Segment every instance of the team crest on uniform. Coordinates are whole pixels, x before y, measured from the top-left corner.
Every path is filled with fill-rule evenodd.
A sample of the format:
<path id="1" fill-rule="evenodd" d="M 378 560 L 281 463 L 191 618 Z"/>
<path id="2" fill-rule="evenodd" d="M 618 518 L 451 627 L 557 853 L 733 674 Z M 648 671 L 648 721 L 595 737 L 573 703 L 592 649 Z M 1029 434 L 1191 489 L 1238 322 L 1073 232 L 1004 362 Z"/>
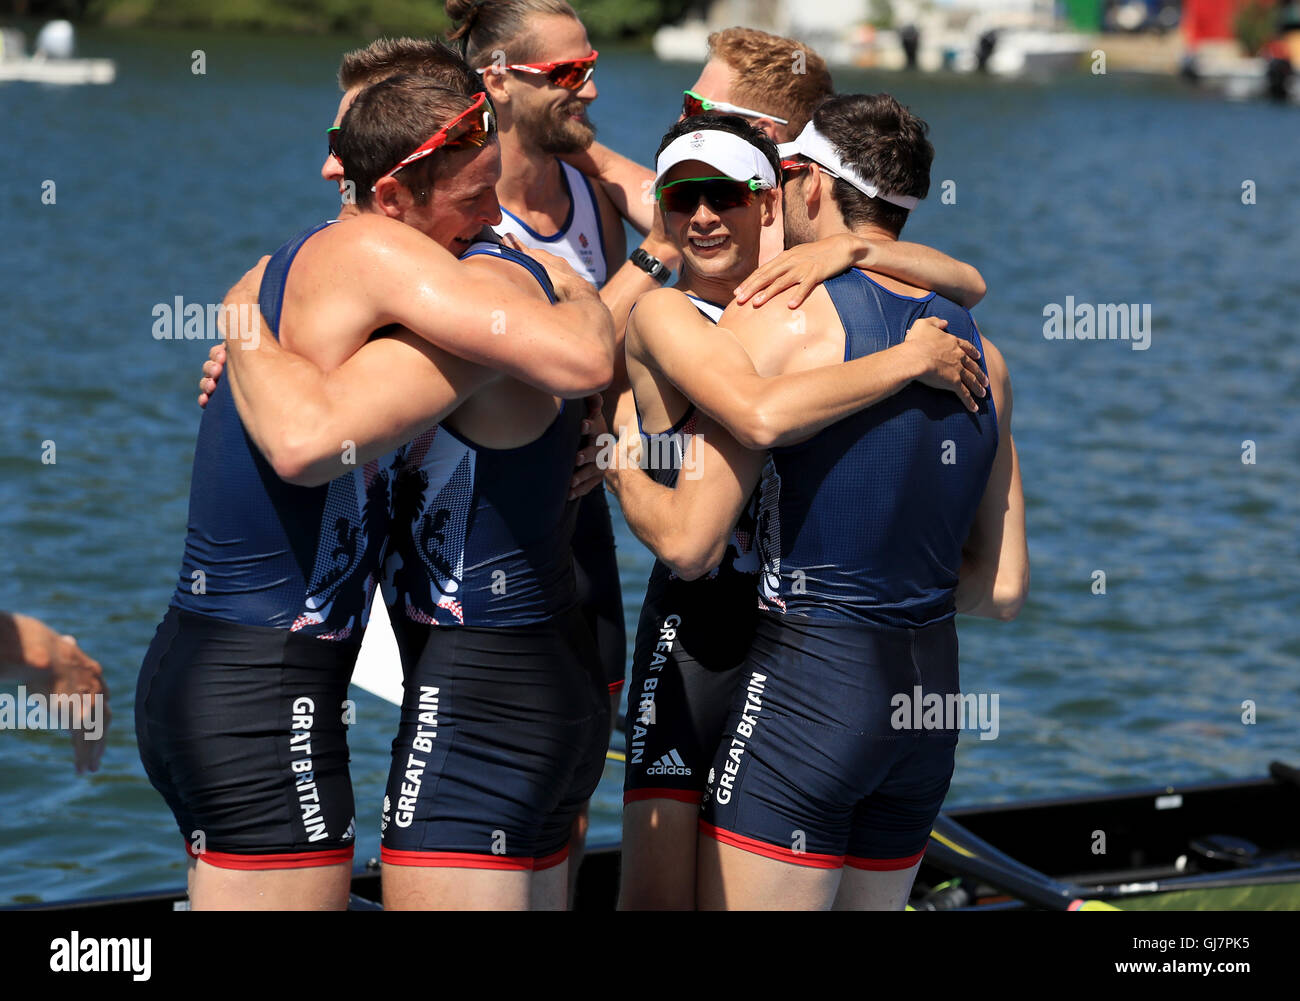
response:
<path id="1" fill-rule="evenodd" d="M 589 247 L 589 242 L 585 233 L 580 233 L 578 238 L 580 243 L 581 247 L 585 249 Z"/>
<path id="2" fill-rule="evenodd" d="M 701 132 L 696 132 L 691 138 L 690 143 L 691 149 L 699 149 L 704 143 L 704 134 Z"/>

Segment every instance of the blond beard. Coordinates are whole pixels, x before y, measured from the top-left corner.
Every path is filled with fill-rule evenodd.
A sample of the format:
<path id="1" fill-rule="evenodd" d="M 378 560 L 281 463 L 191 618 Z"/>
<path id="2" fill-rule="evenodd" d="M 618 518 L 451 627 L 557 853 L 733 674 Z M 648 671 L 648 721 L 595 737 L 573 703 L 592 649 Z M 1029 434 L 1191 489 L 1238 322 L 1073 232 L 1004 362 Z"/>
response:
<path id="1" fill-rule="evenodd" d="M 595 139 L 596 127 L 585 119 L 579 124 L 560 117 L 568 114 L 573 106 L 567 104 L 543 122 L 530 122 L 525 128 L 530 144 L 548 154 L 561 154 L 581 152 L 587 149 Z"/>

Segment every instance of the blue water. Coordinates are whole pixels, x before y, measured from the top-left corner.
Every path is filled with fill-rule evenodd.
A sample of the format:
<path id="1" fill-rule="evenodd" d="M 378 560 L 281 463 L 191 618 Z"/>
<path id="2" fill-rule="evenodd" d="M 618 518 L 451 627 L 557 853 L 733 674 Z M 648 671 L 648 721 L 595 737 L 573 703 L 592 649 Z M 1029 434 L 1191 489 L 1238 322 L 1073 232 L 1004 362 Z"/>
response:
<path id="1" fill-rule="evenodd" d="M 933 192 L 905 233 L 978 264 L 992 290 L 976 317 L 1007 358 L 1015 388 L 1015 430 L 1024 474 L 1033 567 L 1033 595 L 1015 624 L 961 621 L 964 689 L 999 695 L 1001 732 L 995 741 L 963 736 L 950 803 L 1087 792 L 1126 786 L 1259 775 L 1271 758 L 1300 759 L 1300 421 L 1300 354 L 1292 331 L 1300 290 L 1300 150 L 1295 109 L 1218 103 L 1168 83 L 1089 76 L 1045 86 L 837 74 L 842 90 L 891 90 L 929 121 L 937 149 Z M 119 82 L 102 88 L 1 87 L 0 201 L 0 607 L 31 613 L 76 636 L 105 667 L 116 714 L 102 771 L 77 779 L 65 737 L 44 733 L 0 732 L 0 903 L 176 886 L 184 880 L 178 831 L 137 760 L 130 708 L 137 669 L 174 584 L 184 532 L 202 342 L 158 342 L 151 335 L 154 303 L 216 301 L 244 270 L 294 232 L 333 213 L 336 195 L 317 176 L 334 107 L 339 40 L 103 32 L 83 35 L 82 53 L 117 58 Z M 643 53 L 603 53 L 594 118 L 611 146 L 647 163 L 696 68 L 659 65 Z M 361 838 L 358 859 L 378 853 L 378 816 L 394 710 L 361 693 L 351 739 Z M 1044 339 L 1043 308 L 1069 296 L 1079 302 L 1151 304 L 1152 346 Z M 622 530 L 619 558 L 631 636 L 650 559 Z M 593 807 L 596 838 L 617 835 L 620 777 L 612 767 Z M 191 74 L 193 50 L 205 49 L 207 75 Z M 43 441 L 56 442 L 57 464 L 40 463 Z M 56 204 L 41 204 L 44 180 L 56 181 Z M 1255 181 L 1257 204 L 1242 204 L 1243 181 Z M 941 202 L 942 181 L 955 181 L 955 204 Z M 1106 594 L 1092 594 L 1094 571 L 1106 572 Z M 1245 699 L 1258 707 L 1254 725 L 1241 722 Z M 1245 440 L 1255 442 L 1256 463 L 1242 464 Z"/>

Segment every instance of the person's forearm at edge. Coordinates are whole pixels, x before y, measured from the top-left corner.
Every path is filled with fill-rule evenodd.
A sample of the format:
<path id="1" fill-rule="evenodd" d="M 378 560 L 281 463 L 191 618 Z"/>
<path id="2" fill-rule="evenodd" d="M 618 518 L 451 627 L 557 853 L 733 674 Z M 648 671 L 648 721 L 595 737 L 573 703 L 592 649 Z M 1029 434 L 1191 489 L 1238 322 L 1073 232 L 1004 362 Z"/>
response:
<path id="1" fill-rule="evenodd" d="M 604 391 L 606 420 L 612 427 L 615 423 L 615 412 L 618 401 L 629 386 L 625 349 L 625 342 L 627 319 L 638 298 L 646 292 L 659 288 L 659 283 L 644 271 L 629 261 L 625 263 L 605 285 L 600 294 L 613 320 L 615 336 L 612 376 L 610 383 Z"/>
<path id="2" fill-rule="evenodd" d="M 102 692 L 102 667 L 82 651 L 72 638 L 61 635 L 41 620 L 21 613 L 0 612 L 0 680 L 17 682 L 47 693 L 72 680 L 64 675 L 75 670 L 86 670 L 97 679 L 87 686 Z"/>
<path id="3" fill-rule="evenodd" d="M 980 514 L 988 527 L 980 531 L 978 523 L 963 551 L 958 583 L 955 592 L 955 607 L 959 613 L 1005 621 L 1015 620 L 1026 600 L 1030 584 L 1030 567 L 1024 529 L 1024 505 L 1018 457 L 1013 439 L 1009 434 L 999 446 L 1009 457 L 1011 490 L 995 500 L 997 505 Z"/>
<path id="4" fill-rule="evenodd" d="M 38 620 L 20 613 L 0 612 L 0 680 L 13 681 L 45 688 L 52 679 L 49 669 L 52 661 L 51 642 L 52 631 Z"/>
<path id="5" fill-rule="evenodd" d="M 998 420 L 999 442 L 985 490 L 963 550 L 955 599 L 957 612 L 1008 621 L 1018 615 L 1027 598 L 1030 582 L 1030 570 L 1026 529 L 1024 493 L 1018 454 L 1012 433 L 1014 398 L 1005 360 L 992 341 L 983 337 L 985 353 Z"/>

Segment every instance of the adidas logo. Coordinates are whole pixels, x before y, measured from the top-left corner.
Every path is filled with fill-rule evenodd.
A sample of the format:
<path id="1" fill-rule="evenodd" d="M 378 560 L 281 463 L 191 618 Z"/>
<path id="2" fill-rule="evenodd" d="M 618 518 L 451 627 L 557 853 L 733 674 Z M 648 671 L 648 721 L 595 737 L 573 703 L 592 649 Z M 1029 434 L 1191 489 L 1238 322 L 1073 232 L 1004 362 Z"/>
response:
<path id="1" fill-rule="evenodd" d="M 347 841 L 355 838 L 355 817 L 350 819 L 347 829 L 341 840 Z"/>
<path id="2" fill-rule="evenodd" d="M 685 764 L 677 750 L 673 749 L 645 770 L 647 775 L 675 775 L 688 776 L 693 773 Z"/>

